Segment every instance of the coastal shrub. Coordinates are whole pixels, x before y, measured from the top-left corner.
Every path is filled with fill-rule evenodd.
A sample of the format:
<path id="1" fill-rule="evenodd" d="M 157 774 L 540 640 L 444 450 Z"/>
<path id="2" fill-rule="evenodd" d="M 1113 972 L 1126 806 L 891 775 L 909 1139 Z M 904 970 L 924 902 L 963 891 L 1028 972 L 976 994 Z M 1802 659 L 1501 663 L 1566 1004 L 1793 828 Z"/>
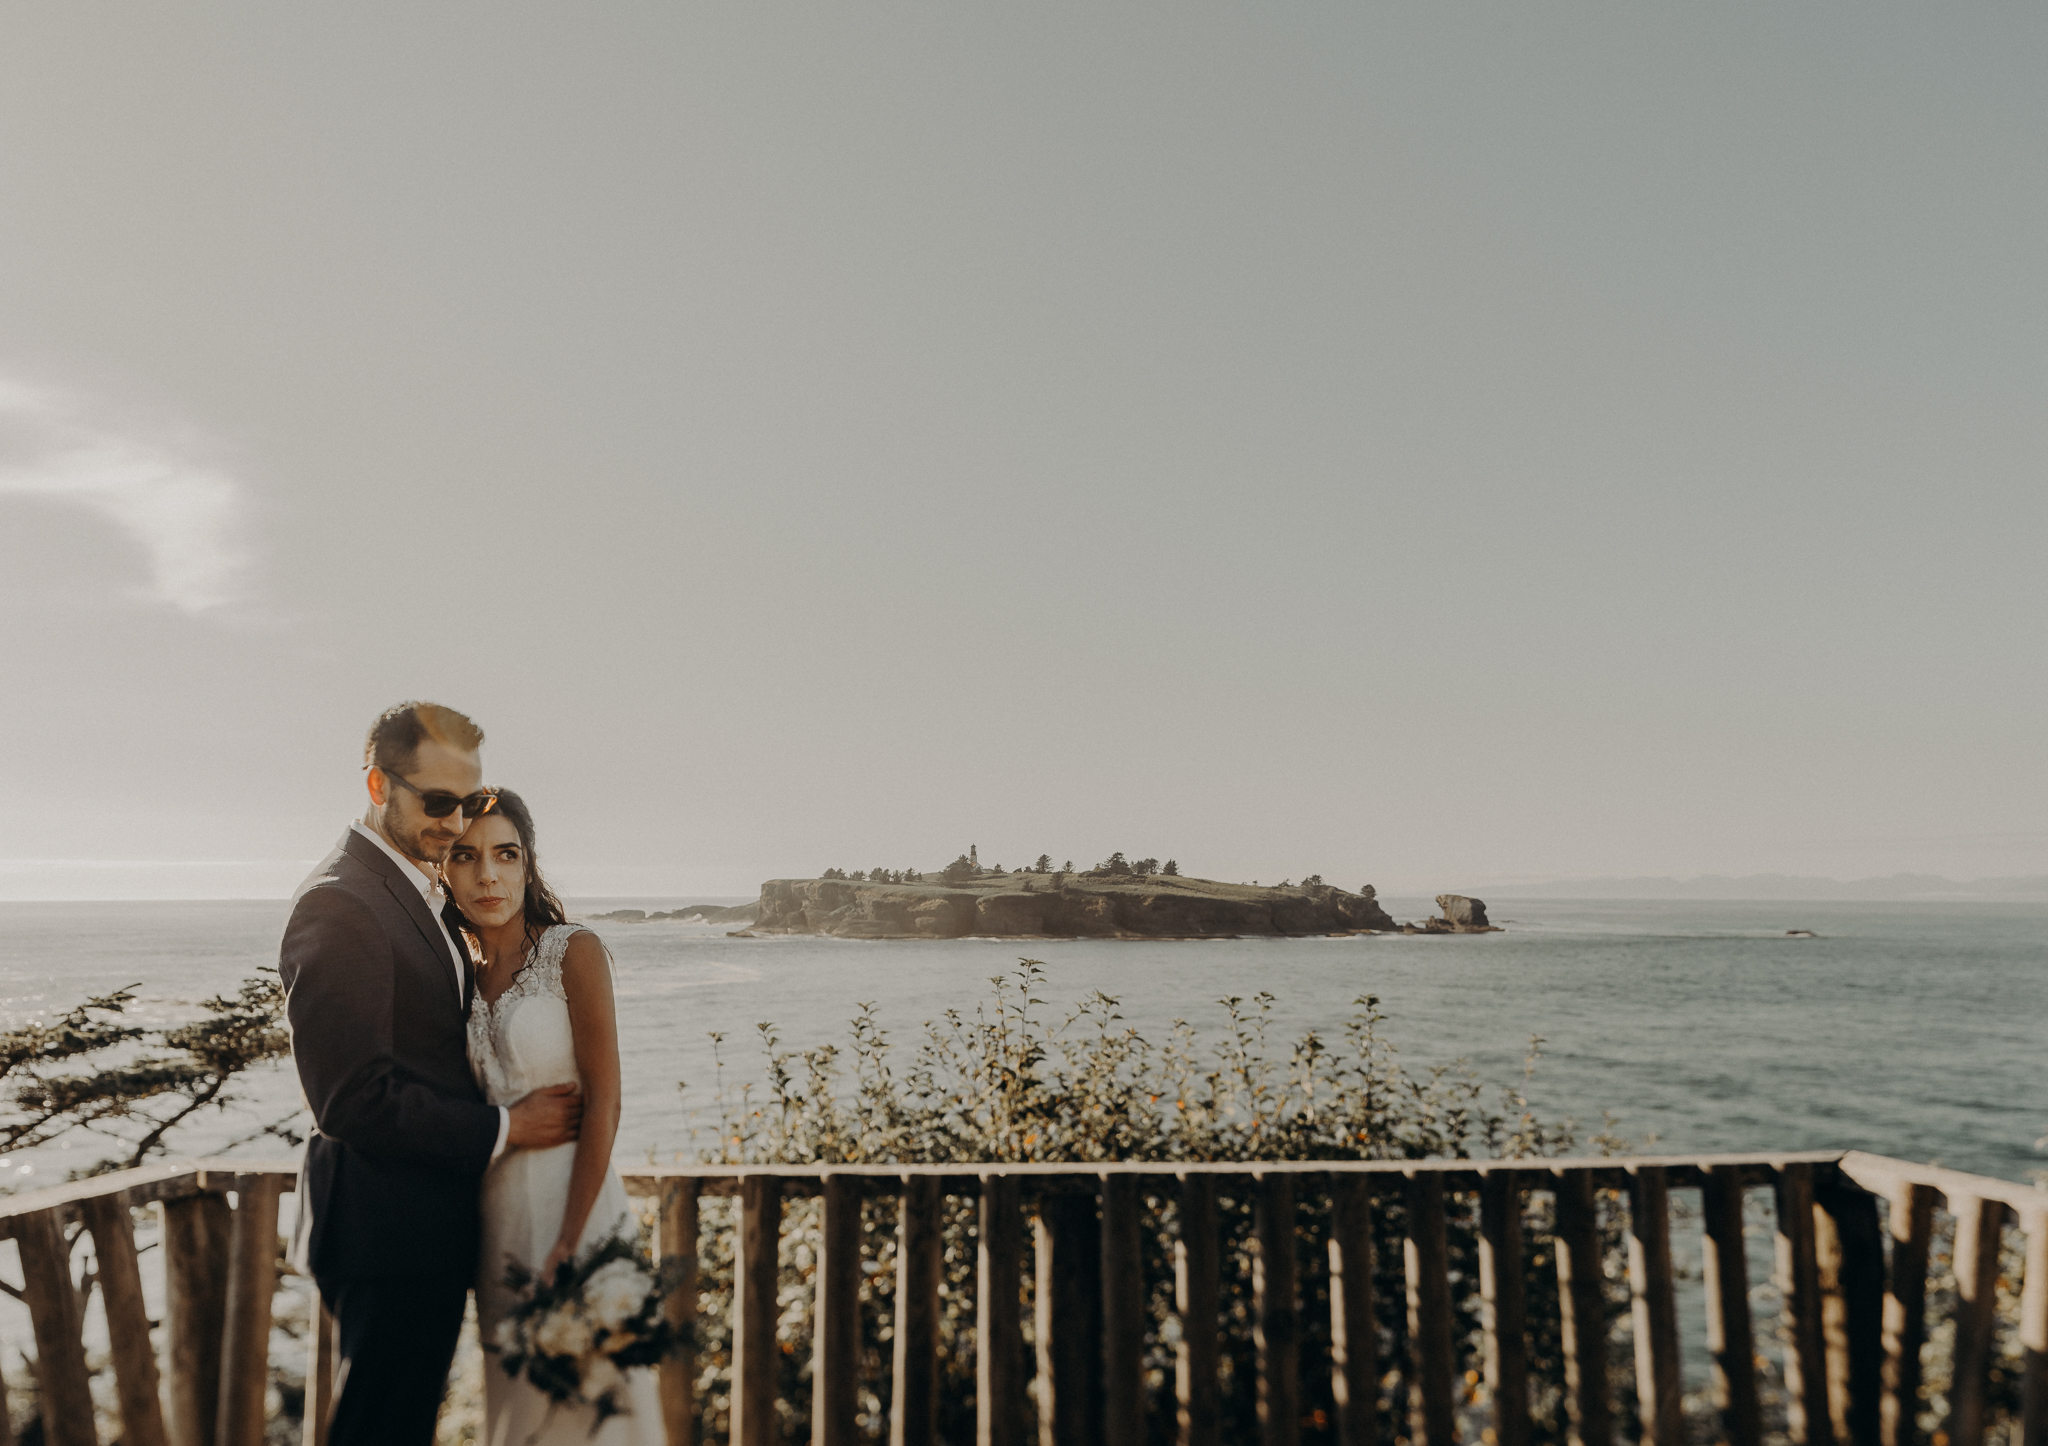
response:
<path id="1" fill-rule="evenodd" d="M 137 1001 L 135 986 L 88 998 L 53 1018 L 0 1032 L 0 1155 L 17 1155 L 52 1145 L 71 1151 L 72 1176 L 91 1176 L 148 1162 L 172 1153 L 186 1127 L 245 1101 L 253 1071 L 281 1063 L 290 1052 L 282 986 L 274 970 L 264 970 L 231 993 L 204 1000 L 195 1017 L 168 1024 L 138 1022 L 131 1008 Z M 40 1402 L 32 1358 L 19 1352 L 4 1384 L 14 1409 L 36 1422 Z M 273 1316 L 276 1330 L 292 1338 L 304 1327 L 305 1291 L 281 1283 Z M 302 1352 L 292 1351 L 273 1365 L 272 1379 L 287 1410 L 303 1399 Z M 299 1143 L 297 1107 L 288 1114 L 258 1126 L 226 1149 L 267 1138 Z M 100 1391 L 99 1437 L 116 1440 L 121 1422 L 108 1410 L 112 1391 Z M 100 1278 L 89 1269 L 79 1283 L 81 1312 L 89 1305 Z M 154 1224 L 146 1212 L 140 1225 L 143 1249 L 153 1244 Z M 106 1357 L 94 1354 L 88 1369 L 107 1380 Z M 32 1188 L 59 1182 L 30 1177 L 12 1188 Z M 40 1439 L 40 1425 L 30 1425 L 20 1439 Z"/>
<path id="2" fill-rule="evenodd" d="M 1462 1065 L 1409 1068 L 1386 1035 L 1377 999 L 1361 996 L 1348 1019 L 1281 1045 L 1268 1035 L 1274 996 L 1223 1000 L 1228 1026 L 1211 1042 L 1183 1021 L 1156 1043 L 1126 1024 L 1113 997 L 1096 992 L 1061 1019 L 1044 1013 L 1044 966 L 1028 959 L 969 1014 L 954 1010 L 928 1024 L 916 1049 L 902 1052 L 867 1006 L 854 1017 L 845 1043 L 788 1049 L 772 1024 L 759 1025 L 766 1084 L 729 1086 L 722 1054 L 712 1092 L 718 1142 L 699 1157 L 724 1163 L 924 1163 L 1426 1159 L 1541 1156 L 1565 1152 L 1579 1143 L 1573 1125 L 1539 1119 L 1519 1082 L 1491 1089 Z M 1218 1212 L 1222 1238 L 1224 1440 L 1256 1440 L 1250 1190 L 1223 1185 Z M 814 1200 L 785 1201 L 778 1328 L 784 1439 L 806 1441 L 810 1430 L 808 1369 L 818 1225 Z M 944 1227 L 941 1434 L 948 1441 L 974 1437 L 974 1203 L 950 1200 Z M 869 1439 L 886 1437 L 895 1267 L 895 1201 L 884 1196 L 864 1204 L 861 1422 Z M 1327 1356 L 1326 1200 L 1310 1188 L 1299 1194 L 1303 1440 L 1311 1445 L 1334 1439 Z M 732 1202 L 705 1200 L 699 1401 L 704 1440 L 722 1433 L 729 1404 Z M 1528 1197 L 1525 1263 L 1538 1441 L 1562 1442 L 1565 1429 L 1548 1195 Z M 1150 1320 L 1145 1349 L 1152 1440 L 1163 1446 L 1172 1436 L 1172 1256 L 1176 1202 L 1169 1182 L 1146 1199 L 1143 1270 Z M 1392 1193 L 1376 1198 L 1377 1300 L 1385 1385 L 1383 1441 L 1408 1440 L 1401 1367 L 1407 1349 L 1401 1201 Z M 1461 1370 L 1479 1372 L 1477 1205 L 1454 1196 L 1450 1208 L 1451 1263 Z M 1619 1266 L 1623 1221 L 1611 1200 L 1602 1212 L 1611 1256 L 1610 1309 L 1618 1321 L 1628 1309 Z M 1611 1378 L 1623 1389 L 1619 1425 L 1633 1421 L 1625 1340 L 1618 1334 Z M 1472 1440 L 1485 1424 L 1483 1391 L 1474 1383 L 1462 1397 Z"/>
<path id="3" fill-rule="evenodd" d="M 245 1077 L 256 1068 L 283 1060 L 290 1053 L 282 987 L 275 970 L 265 970 L 242 984 L 237 992 L 204 1000 L 198 1018 L 171 1025 L 137 1025 L 127 1011 L 136 998 L 133 987 L 85 1000 L 52 1021 L 0 1032 L 0 1154 L 29 1150 L 82 1134 L 96 1138 L 106 1154 L 81 1174 L 134 1166 L 167 1153 L 179 1128 L 201 1116 L 239 1102 Z M 297 1145 L 297 1108 L 259 1129 L 248 1138 L 276 1137 Z"/>

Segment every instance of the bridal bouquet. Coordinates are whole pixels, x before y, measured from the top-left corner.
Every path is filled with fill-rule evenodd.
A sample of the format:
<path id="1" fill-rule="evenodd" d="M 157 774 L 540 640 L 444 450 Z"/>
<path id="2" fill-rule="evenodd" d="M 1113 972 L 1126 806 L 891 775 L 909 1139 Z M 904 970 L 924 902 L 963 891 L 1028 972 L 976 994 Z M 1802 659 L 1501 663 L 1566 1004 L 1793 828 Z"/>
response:
<path id="1" fill-rule="evenodd" d="M 587 1405 L 595 1409 L 598 1424 L 626 1411 L 623 1370 L 657 1365 L 686 1344 L 682 1330 L 665 1316 L 664 1302 L 679 1283 L 680 1266 L 653 1267 L 639 1244 L 617 1233 L 557 1269 L 552 1281 L 515 1262 L 507 1266 L 506 1286 L 521 1297 L 499 1326 L 492 1348 L 509 1376 L 524 1377 L 556 1405 Z"/>

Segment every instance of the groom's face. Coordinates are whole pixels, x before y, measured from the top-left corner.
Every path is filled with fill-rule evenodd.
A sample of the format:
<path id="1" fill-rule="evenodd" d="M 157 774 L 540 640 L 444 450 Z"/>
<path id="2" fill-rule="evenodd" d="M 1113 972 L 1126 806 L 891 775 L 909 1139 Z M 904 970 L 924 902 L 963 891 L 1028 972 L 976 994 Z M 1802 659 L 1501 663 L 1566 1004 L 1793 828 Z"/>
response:
<path id="1" fill-rule="evenodd" d="M 440 864 L 467 824 L 459 809 L 440 820 L 426 816 L 418 793 L 444 792 L 465 798 L 482 787 L 480 754 L 458 749 L 430 738 L 422 740 L 410 767 L 399 772 L 418 792 L 372 774 L 372 801 L 382 805 L 382 833 L 403 854 L 427 864 Z"/>

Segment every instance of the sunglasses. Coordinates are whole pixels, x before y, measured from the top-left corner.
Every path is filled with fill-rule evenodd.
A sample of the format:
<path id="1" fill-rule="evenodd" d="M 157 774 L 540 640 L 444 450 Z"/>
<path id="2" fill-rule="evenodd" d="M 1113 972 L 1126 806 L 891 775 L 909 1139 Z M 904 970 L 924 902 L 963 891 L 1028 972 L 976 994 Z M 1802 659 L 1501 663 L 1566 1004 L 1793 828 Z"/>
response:
<path id="1" fill-rule="evenodd" d="M 393 771 L 384 770 L 387 779 L 397 783 L 420 798 L 422 810 L 428 817 L 438 819 L 447 817 L 459 809 L 466 820 L 472 820 L 492 812 L 498 801 L 496 793 L 486 788 L 462 798 L 443 790 L 422 790 Z"/>

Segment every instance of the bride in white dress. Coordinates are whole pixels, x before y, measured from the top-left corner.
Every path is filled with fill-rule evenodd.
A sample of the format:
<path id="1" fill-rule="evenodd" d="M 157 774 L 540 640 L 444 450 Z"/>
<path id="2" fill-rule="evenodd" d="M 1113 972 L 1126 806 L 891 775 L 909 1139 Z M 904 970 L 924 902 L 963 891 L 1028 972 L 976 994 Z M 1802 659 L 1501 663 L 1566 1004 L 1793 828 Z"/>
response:
<path id="1" fill-rule="evenodd" d="M 514 1300 L 504 1281 L 511 1260 L 542 1276 L 616 1232 L 633 1230 L 627 1196 L 610 1159 L 620 1115 L 620 1069 L 609 955 L 596 935 L 566 922 L 564 911 L 535 866 L 532 816 L 516 794 L 501 790 L 496 808 L 472 822 L 452 849 L 444 869 L 449 892 L 480 959 L 469 1023 L 469 1060 L 490 1104 L 509 1104 L 535 1090 L 569 1083 L 580 1087 L 585 1099 L 578 1141 L 545 1150 L 510 1150 L 494 1162 L 483 1179 L 483 1243 L 475 1293 L 482 1339 L 490 1343 Z M 487 1446 L 664 1446 L 655 1375 L 651 1368 L 627 1371 L 618 1397 L 629 1408 L 592 1433 L 596 1413 L 589 1407 L 556 1406 L 528 1381 L 508 1377 L 493 1358 L 484 1373 Z"/>

